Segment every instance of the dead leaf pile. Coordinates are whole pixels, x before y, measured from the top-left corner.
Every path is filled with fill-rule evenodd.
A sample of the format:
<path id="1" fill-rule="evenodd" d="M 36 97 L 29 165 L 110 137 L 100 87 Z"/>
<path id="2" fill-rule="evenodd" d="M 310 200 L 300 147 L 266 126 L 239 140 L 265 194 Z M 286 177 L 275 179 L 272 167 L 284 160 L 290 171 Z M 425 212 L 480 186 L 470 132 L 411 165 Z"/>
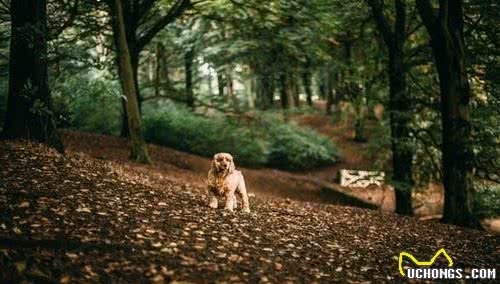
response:
<path id="1" fill-rule="evenodd" d="M 70 153 L 62 156 L 42 146 L 21 142 L 0 142 L 0 279 L 8 283 L 30 282 L 69 283 L 109 282 L 116 283 L 167 283 L 177 281 L 204 283 L 224 282 L 233 283 L 388 283 L 401 282 L 397 267 L 397 257 L 401 251 L 411 252 L 418 258 L 427 259 L 443 246 L 453 258 L 457 267 L 498 267 L 500 238 L 482 232 L 408 218 L 372 210 L 278 199 L 262 200 L 256 197 L 251 199 L 252 214 L 232 213 L 207 208 L 202 190 L 185 183 L 176 183 L 165 177 L 151 176 L 116 162 L 94 159 L 82 154 Z"/>

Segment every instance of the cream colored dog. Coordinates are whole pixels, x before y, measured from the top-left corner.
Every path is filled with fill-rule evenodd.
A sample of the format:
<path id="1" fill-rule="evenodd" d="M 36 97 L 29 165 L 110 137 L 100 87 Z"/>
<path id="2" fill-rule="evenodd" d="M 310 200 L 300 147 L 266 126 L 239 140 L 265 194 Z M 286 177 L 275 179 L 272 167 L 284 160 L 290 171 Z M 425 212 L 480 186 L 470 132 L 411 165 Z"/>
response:
<path id="1" fill-rule="evenodd" d="M 237 207 L 236 193 L 240 196 L 242 200 L 243 212 L 250 212 L 248 198 L 244 178 L 241 172 L 235 169 L 233 158 L 229 153 L 219 153 L 214 155 L 208 175 L 207 186 L 208 184 L 208 189 L 209 207 L 214 208 L 218 208 L 218 198 L 224 198 L 225 202 L 225 209 L 232 211 Z"/>

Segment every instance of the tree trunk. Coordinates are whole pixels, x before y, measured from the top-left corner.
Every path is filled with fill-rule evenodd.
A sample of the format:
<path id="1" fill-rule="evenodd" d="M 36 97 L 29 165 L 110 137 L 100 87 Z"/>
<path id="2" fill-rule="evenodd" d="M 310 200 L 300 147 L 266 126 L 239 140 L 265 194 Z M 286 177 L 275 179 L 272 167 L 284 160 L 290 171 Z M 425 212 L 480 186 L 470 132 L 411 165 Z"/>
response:
<path id="1" fill-rule="evenodd" d="M 140 115 L 141 113 L 142 115 L 142 104 L 143 100 L 141 95 L 140 94 L 138 79 L 139 56 L 140 55 L 134 55 L 134 53 L 131 53 L 131 60 L 133 77 L 136 93 L 136 98 L 138 105 Z M 129 133 L 129 130 L 127 113 L 126 104 L 127 106 L 126 100 L 124 97 L 122 100 L 122 125 L 120 137 L 128 137 Z M 120 80 L 124 80 L 124 78 L 120 78 Z"/>
<path id="2" fill-rule="evenodd" d="M 164 56 L 163 51 L 161 44 L 162 43 L 157 43 L 156 47 L 155 56 L 155 63 L 154 80 L 154 84 L 155 96 L 160 96 L 161 83 L 162 83 L 161 77 L 162 65 L 161 67 L 163 56 Z"/>
<path id="3" fill-rule="evenodd" d="M 127 36 L 127 46 L 129 47 L 129 51 L 133 77 L 136 93 L 136 97 L 140 115 L 142 112 L 142 103 L 143 99 L 140 93 L 138 78 L 139 58 L 139 52 L 136 46 L 137 45 L 136 40 L 134 36 Z M 127 112 L 127 103 L 126 98 L 122 98 L 122 109 L 121 126 L 120 137 L 128 137 L 129 133 L 128 119 Z M 113 22 L 113 34 L 119 34 L 119 27 Z M 115 37 L 115 46 L 117 46 L 117 55 L 121 52 L 119 49 L 119 43 L 116 43 L 117 37 Z M 127 30 L 135 30 L 134 27 L 129 26 L 124 28 L 126 28 L 126 32 L 130 32 Z M 123 72 L 119 71 L 119 76 L 121 81 L 125 80 L 125 78 L 121 78 Z M 118 68 L 120 71 L 120 64 L 118 61 Z"/>
<path id="4" fill-rule="evenodd" d="M 134 76 L 131 59 L 126 39 L 124 21 L 122 8 L 120 0 L 115 0 L 112 20 L 117 28 L 118 33 L 114 35 L 116 39 L 119 60 L 119 70 L 123 92 L 126 98 L 126 112 L 128 120 L 130 142 L 131 144 L 131 151 L 130 158 L 138 162 L 149 163 L 150 159 L 147 150 L 146 144 L 142 136 L 141 127 L 139 107 L 137 97 L 137 92 L 136 85 L 134 81 Z"/>
<path id="5" fill-rule="evenodd" d="M 463 0 L 440 1 L 438 17 L 434 15 L 431 4 L 425 0 L 417 0 L 416 4 L 422 19 L 431 37 L 431 45 L 439 76 L 441 103 L 442 129 L 442 138 L 443 181 L 445 192 L 445 201 L 443 215 L 443 222 L 465 226 L 480 227 L 477 217 L 473 213 L 474 188 L 473 184 L 474 154 L 472 148 L 471 125 L 469 115 L 469 102 L 471 96 L 465 61 L 463 33 Z"/>
<path id="6" fill-rule="evenodd" d="M 411 100 L 407 98 L 406 81 L 406 75 L 404 70 L 402 50 L 398 49 L 390 53 L 389 67 L 390 87 L 390 111 L 391 143 L 393 166 L 393 176 L 392 176 L 396 197 L 396 212 L 400 214 L 409 215 L 413 215 L 412 200 L 411 194 L 413 185 L 412 171 L 413 149 L 411 142 L 409 126 L 410 120 L 410 110 Z"/>
<path id="7" fill-rule="evenodd" d="M 171 83 L 169 71 L 169 64 L 168 59 L 164 45 L 160 43 L 158 43 L 159 50 L 158 48 L 158 50 L 160 59 L 159 64 L 160 62 L 160 75 L 165 82 L 167 88 L 171 88 Z"/>
<path id="8" fill-rule="evenodd" d="M 228 67 L 226 71 L 226 75 L 227 93 L 228 93 L 227 95 L 229 99 L 234 100 L 234 87 L 232 75 L 231 68 Z"/>
<path id="9" fill-rule="evenodd" d="M 294 75 L 290 74 L 289 76 L 290 80 L 289 78 L 290 93 L 293 100 L 293 104 L 290 104 L 297 108 L 299 108 L 301 107 L 300 98 L 300 89 L 298 84 L 296 80 Z"/>
<path id="10" fill-rule="evenodd" d="M 327 98 L 326 91 L 326 84 L 324 78 L 320 78 L 317 82 L 318 92 L 319 95 L 322 100 L 325 100 Z"/>
<path id="11" fill-rule="evenodd" d="M 187 104 L 190 108 L 194 109 L 194 104 L 193 83 L 193 68 L 194 54 L 193 50 L 188 50 L 185 54 L 184 58 L 185 62 L 185 80 L 186 102 Z"/>
<path id="12" fill-rule="evenodd" d="M 305 71 L 303 74 L 303 80 L 304 90 L 306 94 L 306 97 L 307 103 L 311 108 L 313 105 L 312 98 L 313 94 L 311 84 L 311 75 L 310 71 Z"/>
<path id="13" fill-rule="evenodd" d="M 48 83 L 47 66 L 47 37 L 46 0 L 17 0 L 11 2 L 10 8 L 11 20 L 11 37 L 9 71 L 9 89 L 6 115 L 2 137 L 9 139 L 21 138 L 43 143 L 55 148 L 62 153 L 64 148 L 55 125 L 52 109 L 52 105 Z"/>
<path id="14" fill-rule="evenodd" d="M 255 107 L 255 101 L 253 93 L 254 94 L 253 89 L 254 91 L 254 80 L 250 77 L 246 78 L 244 78 L 244 86 L 245 94 L 247 98 L 248 108 L 250 109 L 254 109 Z"/>
<path id="15" fill-rule="evenodd" d="M 404 0 L 395 0 L 396 17 L 394 23 L 394 29 L 390 26 L 388 21 L 384 15 L 383 7 L 381 2 L 376 0 L 366 0 L 371 7 L 372 12 L 378 28 L 388 49 L 389 59 L 387 70 L 389 74 L 390 92 L 390 115 L 391 137 L 392 160 L 393 172 L 392 178 L 396 196 L 396 212 L 405 215 L 413 215 L 412 200 L 412 188 L 414 184 L 412 176 L 412 170 L 413 150 L 409 126 L 411 119 L 411 99 L 408 94 L 406 84 L 406 69 L 404 63 L 404 47 L 406 36 L 406 6 Z"/>
<path id="16" fill-rule="evenodd" d="M 224 75 L 222 71 L 223 70 L 220 70 L 216 71 L 217 75 L 218 89 L 218 95 L 220 96 L 224 96 L 224 92 L 225 84 Z"/>
<path id="17" fill-rule="evenodd" d="M 334 77 L 331 71 L 327 71 L 329 72 L 326 72 L 326 82 L 325 86 L 326 96 L 327 101 L 326 102 L 326 114 L 331 116 L 332 112 L 332 105 L 333 107 L 335 103 L 334 84 Z M 341 80 L 337 80 L 338 83 Z"/>
<path id="18" fill-rule="evenodd" d="M 256 81 L 256 92 L 257 96 L 256 100 L 257 104 L 257 107 L 264 110 L 269 108 L 273 106 L 274 100 L 274 84 L 272 79 L 272 75 L 268 73 L 258 74 Z"/>
<path id="19" fill-rule="evenodd" d="M 280 86 L 280 102 L 283 110 L 284 109 L 288 109 L 290 106 L 289 95 L 287 83 L 287 77 L 285 73 L 281 73 L 279 78 Z"/>

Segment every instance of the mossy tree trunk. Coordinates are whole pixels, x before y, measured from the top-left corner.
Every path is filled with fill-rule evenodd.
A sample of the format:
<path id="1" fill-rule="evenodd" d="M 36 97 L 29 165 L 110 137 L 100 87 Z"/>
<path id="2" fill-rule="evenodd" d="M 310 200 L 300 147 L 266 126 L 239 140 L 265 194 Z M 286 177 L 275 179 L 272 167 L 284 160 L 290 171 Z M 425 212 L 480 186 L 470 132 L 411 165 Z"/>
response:
<path id="1" fill-rule="evenodd" d="M 10 3 L 11 26 L 11 37 L 9 71 L 9 84 L 7 108 L 2 137 L 9 139 L 21 138 L 43 143 L 55 148 L 62 153 L 64 148 L 54 122 L 51 98 L 48 84 L 47 63 L 47 29 L 46 0 L 17 0 Z"/>
<path id="2" fill-rule="evenodd" d="M 117 46 L 118 54 L 119 69 L 122 88 L 126 99 L 126 110 L 131 150 L 130 157 L 132 160 L 143 163 L 149 163 L 150 159 L 148 154 L 147 147 L 142 135 L 141 126 L 141 121 L 137 97 L 137 92 L 136 85 L 134 82 L 134 75 L 132 67 L 131 59 L 126 38 L 123 14 L 122 8 L 120 0 L 114 0 L 114 6 L 112 18 L 116 27 L 114 35 Z"/>

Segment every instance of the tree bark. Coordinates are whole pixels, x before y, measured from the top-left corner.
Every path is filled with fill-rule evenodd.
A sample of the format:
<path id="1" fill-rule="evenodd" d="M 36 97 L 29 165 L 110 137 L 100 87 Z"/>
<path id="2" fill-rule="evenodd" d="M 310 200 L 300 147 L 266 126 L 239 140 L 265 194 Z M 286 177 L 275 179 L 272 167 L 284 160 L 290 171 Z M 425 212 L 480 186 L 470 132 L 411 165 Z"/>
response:
<path id="1" fill-rule="evenodd" d="M 194 104 L 193 83 L 193 68 L 194 54 L 193 50 L 188 50 L 185 54 L 184 58 L 185 64 L 185 81 L 186 101 L 187 105 L 191 108 L 194 109 Z"/>
<path id="2" fill-rule="evenodd" d="M 223 74 L 222 70 L 218 70 L 217 72 L 216 70 L 217 75 L 218 89 L 218 95 L 220 96 L 224 96 L 224 90 L 225 86 L 224 73 Z"/>
<path id="3" fill-rule="evenodd" d="M 441 102 L 442 134 L 443 181 L 445 192 L 445 201 L 443 215 L 443 222 L 464 226 L 480 227 L 479 221 L 473 213 L 474 188 L 473 184 L 474 156 L 472 148 L 471 125 L 469 114 L 469 103 L 471 95 L 466 68 L 463 33 L 463 0 L 440 1 L 438 15 L 434 15 L 432 5 L 426 0 L 417 0 L 416 3 L 418 11 L 431 38 L 431 45 L 439 77 Z"/>
<path id="4" fill-rule="evenodd" d="M 154 80 L 154 84 L 155 96 L 160 96 L 161 85 L 162 81 L 161 79 L 162 73 L 162 62 L 164 54 L 164 51 L 162 46 L 161 43 L 157 43 L 156 47 L 155 56 L 155 63 Z"/>
<path id="5" fill-rule="evenodd" d="M 256 84 L 256 91 L 257 97 L 256 99 L 257 107 L 264 110 L 272 107 L 274 103 L 274 81 L 271 74 L 264 72 L 257 75 Z"/>
<path id="6" fill-rule="evenodd" d="M 48 84 L 47 65 L 47 29 L 46 0 L 17 0 L 10 3 L 11 24 L 11 37 L 9 71 L 9 89 L 6 115 L 2 137 L 9 139 L 19 138 L 44 143 L 63 153 L 64 148 L 55 125 L 52 109 L 52 103 Z"/>
<path id="7" fill-rule="evenodd" d="M 406 38 L 406 5 L 404 0 L 395 0 L 396 17 L 394 23 L 394 28 L 392 28 L 384 14 L 382 3 L 378 0 L 366 0 L 371 8 L 378 29 L 388 50 L 389 58 L 387 69 L 389 77 L 390 89 L 390 116 L 392 157 L 393 173 L 392 178 L 396 196 L 396 212 L 405 215 L 413 215 L 412 200 L 412 188 L 414 185 L 412 174 L 413 148 L 411 141 L 409 125 L 411 120 L 411 99 L 408 94 L 406 83 L 406 70 L 404 62 L 404 46 Z"/>
<path id="8" fill-rule="evenodd" d="M 332 107 L 335 103 L 334 85 L 334 80 L 332 72 L 329 69 L 326 73 L 326 82 L 325 86 L 326 96 L 326 114 L 328 115 L 332 115 Z M 338 76 L 341 76 L 339 72 Z M 337 80 L 337 83 L 341 81 Z"/>
<path id="9" fill-rule="evenodd" d="M 148 24 L 148 28 L 142 30 L 139 37 L 139 26 L 143 25 L 147 22 L 148 12 L 152 9 L 153 5 L 156 0 L 141 1 L 135 0 L 127 0 L 122 3 L 122 8 L 127 42 L 130 54 L 137 99 L 139 112 L 142 113 L 142 105 L 143 99 L 140 93 L 138 77 L 138 70 L 140 53 L 144 48 L 162 29 L 181 15 L 186 10 L 191 6 L 190 0 L 176 0 L 170 8 L 163 16 Z M 126 107 L 122 107 L 121 137 L 127 137 L 129 132 L 128 120 Z M 105 0 L 111 8 L 114 6 L 114 0 Z M 113 23 L 113 33 L 118 34 L 115 26 Z M 122 105 L 124 106 L 127 104 L 123 98 Z M 115 43 L 116 47 L 119 45 Z"/>
<path id="10" fill-rule="evenodd" d="M 227 95 L 229 99 L 233 100 L 234 98 L 234 87 L 232 74 L 231 69 L 229 66 L 226 69 L 226 77 L 227 91 Z"/>
<path id="11" fill-rule="evenodd" d="M 290 102 L 292 101 L 294 102 L 289 105 L 296 107 L 296 108 L 300 108 L 301 107 L 300 98 L 300 89 L 298 84 L 293 73 L 288 75 L 289 80 L 288 81 L 290 90 L 289 91 L 289 95 L 290 93 L 292 100 L 291 98 Z"/>
<path id="12" fill-rule="evenodd" d="M 281 73 L 279 77 L 280 87 L 280 102 L 283 110 L 284 109 L 288 109 L 290 106 L 290 102 L 289 98 L 290 96 L 288 90 L 287 81 L 287 77 L 285 72 Z"/>
<path id="13" fill-rule="evenodd" d="M 126 98 L 126 112 L 128 120 L 130 142 L 131 144 L 131 149 L 130 158 L 138 162 L 146 163 L 150 162 L 146 144 L 142 136 L 140 116 L 137 94 L 136 84 L 134 82 L 134 76 L 130 53 L 128 48 L 125 30 L 123 14 L 122 8 L 120 0 L 114 0 L 114 6 L 112 19 L 117 29 L 115 29 L 118 33 L 114 35 L 117 46 L 119 61 L 119 70 L 123 92 Z"/>
<path id="14" fill-rule="evenodd" d="M 311 84 L 311 74 L 309 70 L 308 70 L 303 73 L 303 80 L 304 90 L 306 94 L 306 96 L 307 104 L 311 107 L 313 106 L 312 97 L 313 96 Z"/>

